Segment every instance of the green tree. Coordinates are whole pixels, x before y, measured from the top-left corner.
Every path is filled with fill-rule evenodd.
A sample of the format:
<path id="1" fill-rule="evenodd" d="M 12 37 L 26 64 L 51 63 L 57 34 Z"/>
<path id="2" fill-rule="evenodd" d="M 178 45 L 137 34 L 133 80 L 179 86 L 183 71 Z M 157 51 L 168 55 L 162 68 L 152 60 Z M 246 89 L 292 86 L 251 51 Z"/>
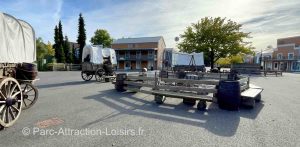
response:
<path id="1" fill-rule="evenodd" d="M 81 13 L 79 14 L 78 25 L 78 35 L 77 42 L 79 45 L 79 59 L 77 59 L 78 64 L 79 63 L 81 62 L 80 58 L 82 57 L 82 52 L 85 45 L 86 37 L 86 33 L 84 20 Z"/>
<path id="2" fill-rule="evenodd" d="M 55 31 L 54 35 L 54 39 L 55 45 L 54 43 L 55 52 L 55 56 L 57 60 L 58 63 L 63 63 L 65 62 L 65 58 L 64 45 L 63 30 L 61 21 L 60 20 L 58 26 L 55 26 L 54 33 Z"/>
<path id="3" fill-rule="evenodd" d="M 48 40 L 48 42 L 45 47 L 46 47 L 47 53 L 47 55 L 52 56 L 52 57 L 55 56 L 55 50 L 52 46 L 52 45 Z"/>
<path id="4" fill-rule="evenodd" d="M 239 54 L 235 55 L 230 57 L 230 63 L 233 64 L 239 63 L 243 63 L 244 59 L 243 61 L 243 55 Z"/>
<path id="5" fill-rule="evenodd" d="M 98 29 L 94 32 L 94 36 L 91 38 L 90 42 L 96 45 L 103 45 L 103 47 L 110 47 L 113 41 L 113 40 L 110 36 L 110 35 L 107 30 L 102 29 Z"/>
<path id="6" fill-rule="evenodd" d="M 227 65 L 239 63 L 243 63 L 243 55 L 241 54 L 236 54 L 238 55 L 228 56 L 230 57 L 221 58 L 216 61 L 216 63 L 222 66 Z"/>
<path id="7" fill-rule="evenodd" d="M 63 45 L 64 39 L 63 34 L 63 30 L 62 26 L 61 21 L 59 21 L 58 28 L 58 37 L 59 45 Z"/>
<path id="8" fill-rule="evenodd" d="M 59 33 L 57 25 L 56 24 L 54 31 L 54 43 L 53 47 L 55 51 L 55 58 L 57 59 L 61 58 L 57 55 L 60 55 L 57 53 L 59 53 L 58 49 L 59 51 Z"/>
<path id="9" fill-rule="evenodd" d="M 65 63 L 66 60 L 65 55 L 64 49 L 62 44 L 61 46 L 60 44 L 59 48 L 58 52 L 59 50 L 58 56 L 61 58 L 57 59 L 58 64 L 59 63 Z"/>
<path id="10" fill-rule="evenodd" d="M 65 36 L 64 45 L 63 47 L 64 49 L 66 60 L 67 63 L 73 63 L 73 56 L 69 41 L 67 36 Z"/>
<path id="11" fill-rule="evenodd" d="M 240 31 L 242 29 L 242 25 L 232 21 L 225 18 L 217 17 L 218 18 L 206 17 L 195 23 L 194 22 L 191 26 L 187 27 L 186 31 L 180 36 L 183 40 L 178 44 L 179 50 L 191 53 L 192 52 L 204 52 L 206 63 L 208 60 L 212 68 L 214 68 L 214 64 L 218 59 L 236 55 L 242 53 L 248 54 L 252 53 L 251 48 L 251 42 L 245 42 L 244 39 L 250 38 L 249 33 L 245 33 Z"/>
<path id="12" fill-rule="evenodd" d="M 47 56 L 47 50 L 46 46 L 43 42 L 42 38 L 40 37 L 36 39 L 36 48 L 37 56 L 37 60 L 39 60 L 39 61 L 43 59 L 46 54 Z"/>

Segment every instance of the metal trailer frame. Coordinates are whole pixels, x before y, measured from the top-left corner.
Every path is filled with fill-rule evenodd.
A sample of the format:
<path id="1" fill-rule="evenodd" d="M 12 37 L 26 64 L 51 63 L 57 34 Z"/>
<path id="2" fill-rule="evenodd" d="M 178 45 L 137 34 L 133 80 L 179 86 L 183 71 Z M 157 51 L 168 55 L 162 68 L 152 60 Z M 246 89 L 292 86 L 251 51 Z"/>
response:
<path id="1" fill-rule="evenodd" d="M 16 122 L 20 115 L 22 110 L 28 109 L 29 108 L 33 106 L 36 102 L 38 98 L 38 89 L 33 84 L 37 79 L 32 80 L 16 79 L 16 73 L 17 65 L 19 64 L 11 63 L 0 63 L 0 127 L 10 127 Z"/>
<path id="2" fill-rule="evenodd" d="M 115 89 L 120 92 L 123 92 L 127 90 L 149 94 L 154 95 L 154 101 L 159 104 L 163 104 L 166 98 L 166 97 L 183 99 L 183 103 L 190 105 L 195 105 L 197 100 L 199 101 L 197 105 L 197 109 L 202 111 L 207 109 L 207 102 L 213 102 L 218 103 L 218 97 L 219 85 L 221 81 L 226 81 L 230 77 L 228 73 L 216 73 L 190 72 L 191 76 L 187 76 L 186 79 L 179 79 L 174 75 L 168 76 L 164 76 L 161 74 L 155 73 L 155 77 L 146 77 L 145 73 L 135 74 L 128 73 L 126 74 L 118 74 L 115 82 L 113 82 L 115 85 Z M 242 101 L 242 105 L 250 108 L 254 108 L 255 102 L 259 102 L 261 98 L 261 93 L 263 90 L 263 88 L 250 84 L 250 77 L 238 76 L 239 87 L 240 89 L 239 93 Z"/>

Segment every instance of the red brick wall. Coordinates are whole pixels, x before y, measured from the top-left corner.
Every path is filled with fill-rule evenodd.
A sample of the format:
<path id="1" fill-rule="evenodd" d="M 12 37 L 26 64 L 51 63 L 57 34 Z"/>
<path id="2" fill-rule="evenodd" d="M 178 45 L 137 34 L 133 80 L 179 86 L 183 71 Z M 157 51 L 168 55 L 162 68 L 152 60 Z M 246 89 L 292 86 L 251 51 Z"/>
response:
<path id="1" fill-rule="evenodd" d="M 289 46 L 287 47 L 278 47 L 278 50 L 273 52 L 273 57 L 275 57 L 276 58 L 278 53 L 282 53 L 283 56 L 286 57 L 288 56 L 288 53 L 294 53 L 294 56 L 299 56 L 299 52 L 293 49 L 295 48 L 293 46 Z"/>
<path id="2" fill-rule="evenodd" d="M 300 45 L 300 36 L 296 36 L 296 37 L 282 38 L 277 40 L 277 45 L 287 44 L 291 44 L 295 43 L 296 45 Z"/>
<path id="3" fill-rule="evenodd" d="M 134 49 L 141 49 L 154 48 L 158 48 L 158 43 L 153 43 L 149 42 L 151 43 L 134 43 L 136 44 L 131 43 L 117 44 L 112 44 L 112 48 L 115 49 L 129 49 L 127 48 Z"/>

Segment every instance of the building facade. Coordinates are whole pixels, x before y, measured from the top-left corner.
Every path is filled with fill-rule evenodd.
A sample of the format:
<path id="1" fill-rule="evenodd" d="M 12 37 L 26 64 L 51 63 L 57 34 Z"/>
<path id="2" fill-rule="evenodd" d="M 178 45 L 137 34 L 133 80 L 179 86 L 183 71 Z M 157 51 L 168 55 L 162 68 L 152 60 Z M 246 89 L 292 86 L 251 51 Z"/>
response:
<path id="1" fill-rule="evenodd" d="M 277 40 L 277 48 L 274 49 L 271 55 L 263 56 L 264 67 L 267 67 L 267 69 L 277 70 L 288 71 L 300 71 L 300 36 L 296 36 L 294 37 L 282 38 Z"/>
<path id="2" fill-rule="evenodd" d="M 164 40 L 162 36 L 157 36 L 159 37 L 152 37 L 130 38 L 123 38 L 115 40 L 112 44 L 112 48 L 115 49 L 117 58 L 117 70 L 140 70 L 144 68 L 157 70 L 155 69 L 161 69 L 162 67 L 163 52 L 166 46 Z"/>
<path id="3" fill-rule="evenodd" d="M 267 50 L 262 52 L 258 52 L 254 58 L 253 57 L 254 61 L 252 61 L 256 64 L 260 64 L 263 69 L 270 70 L 275 70 L 271 67 L 273 67 L 272 62 L 269 60 L 273 58 L 273 51 L 276 49 L 270 48 L 272 49 L 267 49 Z"/>

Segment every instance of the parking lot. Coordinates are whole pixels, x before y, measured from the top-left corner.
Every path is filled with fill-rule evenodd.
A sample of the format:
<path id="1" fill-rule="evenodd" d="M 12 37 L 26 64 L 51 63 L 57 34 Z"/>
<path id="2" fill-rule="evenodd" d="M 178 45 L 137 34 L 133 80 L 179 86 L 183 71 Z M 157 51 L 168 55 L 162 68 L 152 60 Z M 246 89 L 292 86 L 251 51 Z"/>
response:
<path id="1" fill-rule="evenodd" d="M 39 98 L 36 104 L 30 109 L 23 111 L 15 125 L 0 132 L 0 146 L 7 146 L 120 146 L 234 146 L 299 146 L 300 118 L 300 74 L 292 73 L 284 73 L 283 77 L 267 76 L 269 77 L 257 76 L 251 76 L 251 83 L 255 84 L 264 88 L 262 95 L 262 102 L 257 104 L 255 108 L 251 110 L 245 109 L 238 111 L 228 111 L 219 109 L 217 105 L 209 103 L 207 111 L 203 112 L 197 110 L 196 106 L 192 107 L 184 105 L 180 99 L 167 99 L 163 105 L 157 105 L 153 100 L 153 96 L 140 93 L 119 93 L 114 90 L 114 86 L 110 83 L 98 83 L 94 79 L 89 82 L 85 82 L 81 79 L 80 72 L 42 72 L 38 74 L 40 79 L 36 84 L 39 89 Z M 102 134 L 93 133 L 81 134 L 75 134 L 76 130 L 80 130 L 97 131 L 101 130 Z M 54 133 L 48 130 L 60 131 L 61 129 L 74 130 L 68 133 Z M 24 134 L 24 128 L 28 128 L 27 134 Z M 118 134 L 119 130 L 127 132 L 122 134 Z M 49 119 L 54 121 L 47 123 Z"/>

